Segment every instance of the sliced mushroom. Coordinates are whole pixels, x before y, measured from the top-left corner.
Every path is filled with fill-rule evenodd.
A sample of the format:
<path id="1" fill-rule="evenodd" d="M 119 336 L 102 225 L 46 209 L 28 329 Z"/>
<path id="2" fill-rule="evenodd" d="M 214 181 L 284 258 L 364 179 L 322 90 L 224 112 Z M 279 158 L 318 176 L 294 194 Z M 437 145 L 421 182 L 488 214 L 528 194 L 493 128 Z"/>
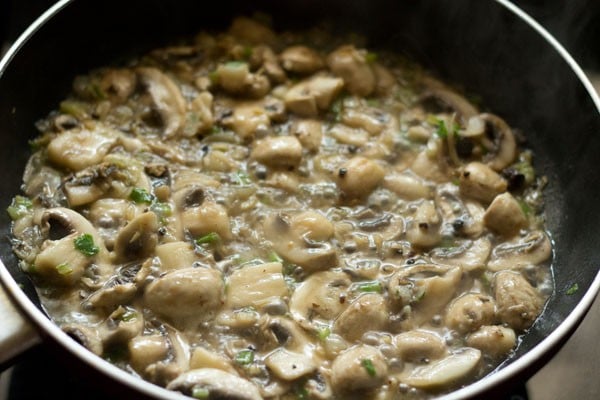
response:
<path id="1" fill-rule="evenodd" d="M 467 121 L 472 117 L 480 113 L 475 106 L 469 102 L 466 98 L 452 90 L 436 79 L 427 76 L 423 81 L 427 89 L 421 97 L 421 102 L 426 103 L 430 100 L 436 100 L 438 109 L 430 110 L 435 113 L 442 112 L 456 112 L 463 121 Z"/>
<path id="2" fill-rule="evenodd" d="M 433 201 L 429 200 L 424 200 L 417 204 L 412 218 L 407 219 L 406 238 L 411 244 L 413 246 L 423 248 L 429 248 L 435 246 L 441 239 L 440 231 L 441 219 Z"/>
<path id="3" fill-rule="evenodd" d="M 102 238 L 105 244 L 108 249 L 113 249 L 116 235 L 119 230 L 135 217 L 136 209 L 131 202 L 124 199 L 120 199 L 107 198 L 95 201 L 90 207 L 89 216 L 89 220 L 93 225 L 97 227 L 98 233 Z"/>
<path id="4" fill-rule="evenodd" d="M 401 328 L 411 329 L 428 321 L 436 314 L 442 310 L 453 297 L 462 276 L 461 267 L 453 267 L 430 264 L 413 264 L 402 268 L 392 275 L 388 283 L 388 290 L 389 296 L 396 309 L 404 311 L 409 305 L 409 312 L 400 323 Z"/>
<path id="5" fill-rule="evenodd" d="M 348 349 L 339 355 L 333 362 L 332 367 L 331 380 L 334 391 L 341 394 L 346 393 L 350 393 L 359 390 L 371 389 L 379 386 L 385 382 L 388 374 L 388 367 L 381 351 L 374 347 L 366 345 L 358 345 Z"/>
<path id="6" fill-rule="evenodd" d="M 222 124 L 226 127 L 233 129 L 233 131 L 243 139 L 248 139 L 254 137 L 257 131 L 262 130 L 266 130 L 270 126 L 271 122 L 264 108 L 260 104 L 254 103 L 244 103 L 237 105 L 232 115 L 222 120 Z"/>
<path id="7" fill-rule="evenodd" d="M 126 68 L 115 69 L 117 68 L 112 68 L 103 72 L 103 75 L 100 84 L 101 89 L 110 97 L 119 101 L 124 101 L 132 95 L 135 90 L 137 82 L 137 78 L 134 72 Z"/>
<path id="8" fill-rule="evenodd" d="M 311 119 L 301 119 L 293 122 L 290 128 L 290 134 L 296 136 L 300 142 L 303 148 L 305 148 L 312 152 L 317 152 L 320 148 L 323 135 L 322 130 L 322 124 L 320 121 Z"/>
<path id="9" fill-rule="evenodd" d="M 158 218 L 154 212 L 145 212 L 135 218 L 119 231 L 115 240 L 114 251 L 116 261 L 124 261 L 142 259 L 152 254 L 158 242 L 158 238 L 157 234 L 158 228 Z"/>
<path id="10" fill-rule="evenodd" d="M 273 83 L 283 83 L 286 79 L 286 75 L 284 71 L 280 65 L 277 57 L 273 51 L 269 46 L 261 45 L 255 46 L 252 50 L 252 58 L 257 58 L 259 66 L 261 63 L 265 74 Z"/>
<path id="11" fill-rule="evenodd" d="M 84 129 L 73 129 L 62 133 L 57 136 L 48 144 L 47 151 L 49 161 L 56 165 L 66 168 L 73 171 L 79 171 L 83 169 L 100 163 L 117 141 L 117 137 L 107 130 L 101 129 L 90 130 Z"/>
<path id="12" fill-rule="evenodd" d="M 74 323 L 61 326 L 61 328 L 65 333 L 87 349 L 93 353 L 99 356 L 103 355 L 104 347 L 98 331 L 95 327 Z"/>
<path id="13" fill-rule="evenodd" d="M 229 308 L 234 309 L 250 306 L 260 310 L 276 299 L 286 296 L 288 293 L 288 287 L 284 280 L 282 272 L 282 264 L 277 262 L 248 266 L 244 266 L 234 271 L 229 278 L 227 294 L 225 305 Z"/>
<path id="14" fill-rule="evenodd" d="M 350 198 L 363 198 L 369 195 L 382 181 L 385 175 L 385 170 L 377 163 L 364 157 L 357 156 L 344 163 L 338 170 L 336 183 L 346 196 Z"/>
<path id="15" fill-rule="evenodd" d="M 484 229 L 483 217 L 485 210 L 478 201 L 465 200 L 460 196 L 458 186 L 451 184 L 447 184 L 438 188 L 435 202 L 445 223 L 443 229 L 445 234 L 460 237 L 469 237 L 476 238 L 480 237 Z"/>
<path id="16" fill-rule="evenodd" d="M 212 128 L 214 120 L 212 109 L 213 97 L 211 93 L 207 91 L 200 93 L 190 104 L 191 111 L 187 115 L 186 124 L 182 132 L 183 136 L 192 137 L 199 133 L 203 133 L 208 131 Z"/>
<path id="17" fill-rule="evenodd" d="M 298 45 L 286 48 L 280 55 L 279 57 L 283 68 L 288 71 L 299 74 L 311 74 L 324 67 L 324 63 L 319 54 L 314 50 L 305 46 Z"/>
<path id="18" fill-rule="evenodd" d="M 196 390 L 205 390 L 208 394 L 208 398 L 235 400 L 261 400 L 262 398 L 258 389 L 254 384 L 247 380 L 221 370 L 212 368 L 203 368 L 201 369 L 191 370 L 182 374 L 167 385 L 167 389 L 182 392 L 183 394 L 190 395 Z"/>
<path id="19" fill-rule="evenodd" d="M 141 334 L 144 327 L 144 319 L 142 314 L 133 308 L 120 306 L 116 310 L 111 313 L 103 325 L 101 332 L 102 339 L 105 344 L 109 346 L 119 343 L 126 343 L 131 339 Z"/>
<path id="20" fill-rule="evenodd" d="M 153 106 L 156 111 L 160 116 L 163 124 L 163 138 L 168 139 L 177 136 L 181 131 L 185 123 L 186 102 L 178 86 L 174 83 L 172 79 L 156 68 L 150 67 L 141 67 L 136 70 L 141 83 L 145 86 L 152 100 Z"/>
<path id="21" fill-rule="evenodd" d="M 42 246 L 39 253 L 35 258 L 34 263 L 36 273 L 43 277 L 44 279 L 57 285 L 72 286 L 80 280 L 84 273 L 87 266 L 92 262 L 93 259 L 76 250 L 73 242 L 80 236 L 76 233 L 72 233 L 57 241 L 49 240 L 45 241 Z"/>
<path id="22" fill-rule="evenodd" d="M 268 216 L 263 225 L 266 238 L 272 242 L 274 250 L 285 259 L 304 268 L 308 271 L 313 271 L 329 269 L 337 265 L 337 253 L 334 247 L 328 241 L 333 235 L 333 226 L 325 217 L 318 213 L 311 211 L 305 213 L 301 213 L 291 217 L 280 213 Z"/>
<path id="23" fill-rule="evenodd" d="M 100 309 L 113 309 L 121 304 L 126 304 L 130 302 L 136 294 L 138 289 L 135 283 L 130 281 L 124 281 L 119 277 L 112 277 L 102 287 L 94 292 L 85 300 L 84 304 Z"/>
<path id="24" fill-rule="evenodd" d="M 393 343 L 400 356 L 404 361 L 413 362 L 428 362 L 443 357 L 448 351 L 447 347 L 441 337 L 434 333 L 423 330 L 411 330 L 394 336 Z"/>
<path id="25" fill-rule="evenodd" d="M 361 296 L 357 299 L 347 308 L 343 311 L 335 321 L 333 327 L 333 332 L 338 334 L 347 340 L 352 341 L 360 340 L 363 335 L 369 331 L 378 331 L 385 330 L 388 320 L 388 312 L 386 303 L 382 295 L 373 293 L 368 293 Z"/>
<path id="26" fill-rule="evenodd" d="M 433 189 L 420 179 L 418 177 L 407 174 L 387 174 L 384 178 L 383 183 L 383 187 L 393 192 L 397 195 L 405 199 L 409 200 L 428 199 L 432 197 Z"/>
<path id="27" fill-rule="evenodd" d="M 202 267 L 197 268 L 185 268 L 171 271 L 150 283 L 146 288 L 144 295 L 144 303 L 156 313 L 168 319 L 177 327 L 184 327 L 189 323 L 211 320 L 222 305 L 224 284 L 220 273 L 213 269 Z"/>
<path id="28" fill-rule="evenodd" d="M 498 195 L 506 191 L 507 187 L 506 181 L 498 174 L 484 164 L 477 162 L 473 162 L 466 165 L 460 174 L 460 181 L 459 183 L 460 193 L 466 196 L 482 202 L 487 205 Z"/>
<path id="29" fill-rule="evenodd" d="M 357 49 L 351 45 L 343 45 L 327 56 L 327 63 L 332 72 L 341 77 L 344 81 L 346 87 L 350 93 L 365 97 L 370 95 L 376 89 L 376 78 L 373 70 L 367 60 L 366 55 L 366 51 Z"/>
<path id="30" fill-rule="evenodd" d="M 486 113 L 479 115 L 489 129 L 485 132 L 491 132 L 493 143 L 493 147 L 488 149 L 488 153 L 483 159 L 489 167 L 496 171 L 501 171 L 512 163 L 515 159 L 517 152 L 517 148 L 515 139 L 511 129 L 505 121 L 499 117 L 493 114 Z"/>
<path id="31" fill-rule="evenodd" d="M 486 295 L 475 293 L 466 293 L 455 299 L 449 304 L 446 311 L 445 322 L 447 326 L 461 333 L 476 331 L 479 327 L 493 323 L 495 319 L 495 306 L 493 298 Z"/>
<path id="32" fill-rule="evenodd" d="M 493 231 L 502 235 L 509 236 L 514 236 L 523 228 L 527 226 L 527 218 L 518 202 L 508 191 L 504 193 L 496 196 L 485 212 L 483 219 L 486 226 Z"/>
<path id="33" fill-rule="evenodd" d="M 276 137 L 269 137 L 255 142 L 251 152 L 250 157 L 266 165 L 277 167 L 296 167 L 300 163 L 302 155 L 302 146 L 299 140 L 294 136 L 278 136 Z"/>
<path id="34" fill-rule="evenodd" d="M 348 306 L 345 301 L 351 281 L 345 273 L 337 271 L 325 271 L 314 273 L 310 276 L 296 288 L 290 300 L 290 310 L 293 318 L 301 325 L 308 328 L 312 328 L 312 321 L 319 318 L 325 321 L 329 321 L 335 318 Z"/>
<path id="35" fill-rule="evenodd" d="M 328 109 L 333 100 L 343 88 L 344 84 L 343 80 L 325 75 L 317 75 L 302 81 L 291 87 L 284 96 L 284 101 L 287 109 L 301 116 L 308 117 L 312 117 L 317 116 L 319 111 Z"/>
<path id="36" fill-rule="evenodd" d="M 494 295 L 497 307 L 497 314 L 501 322 L 518 331 L 523 331 L 531 326 L 540 313 L 543 305 L 542 297 L 538 291 L 519 273 L 508 271 L 500 271 L 495 275 L 494 284 Z"/>
<path id="37" fill-rule="evenodd" d="M 198 260 L 198 258 L 194 251 L 193 247 L 190 243 L 181 241 L 176 241 L 158 245 L 155 249 L 155 253 L 160 261 L 161 271 L 165 272 L 170 270 L 183 268 L 192 266 L 194 262 Z"/>
<path id="38" fill-rule="evenodd" d="M 366 108 L 345 108 L 342 117 L 342 122 L 347 125 L 356 128 L 360 128 L 372 135 L 379 135 L 385 127 L 390 117 L 378 109 Z"/>
<path id="39" fill-rule="evenodd" d="M 169 346 L 166 339 L 163 335 L 143 335 L 132 338 L 128 343 L 129 361 L 134 370 L 141 374 L 143 374 L 147 367 L 150 365 L 165 359 L 169 352 Z"/>
<path id="40" fill-rule="evenodd" d="M 293 381 L 301 377 L 314 372 L 317 368 L 315 361 L 311 358 L 303 354 L 289 351 L 284 349 L 277 349 L 265 358 L 265 364 L 277 378 L 287 381 Z"/>
<path id="41" fill-rule="evenodd" d="M 436 248 L 431 251 L 432 261 L 442 264 L 462 267 L 467 272 L 485 267 L 491 252 L 492 245 L 489 239 L 484 236 L 473 241 L 467 240 L 463 242 L 457 247 L 443 248 Z"/>
<path id="42" fill-rule="evenodd" d="M 192 349 L 189 363 L 190 369 L 212 368 L 225 371 L 234 375 L 239 375 L 233 367 L 229 359 L 220 354 L 202 347 L 196 347 Z"/>
<path id="43" fill-rule="evenodd" d="M 329 136 L 333 137 L 337 142 L 357 147 L 359 148 L 364 146 L 368 143 L 369 139 L 369 133 L 361 128 L 353 128 L 343 124 L 336 124 L 330 128 L 328 132 Z"/>
<path id="44" fill-rule="evenodd" d="M 467 338 L 467 345 L 478 349 L 487 355 L 493 358 L 498 358 L 507 355 L 516 345 L 516 335 L 513 329 L 497 325 L 491 326 L 482 326 L 476 331 L 470 334 Z"/>
<path id="45" fill-rule="evenodd" d="M 495 272 L 503 270 L 519 270 L 531 265 L 537 265 L 546 261 L 552 256 L 552 247 L 549 237 L 542 231 L 533 231 L 524 237 L 520 237 L 504 243 L 497 245 L 494 249 L 487 265 L 488 269 Z"/>
<path id="46" fill-rule="evenodd" d="M 258 73 L 251 73 L 247 63 L 238 61 L 232 61 L 218 66 L 215 72 L 216 78 L 222 88 L 230 94 L 247 96 L 254 98 L 260 98 L 266 95 L 271 88 L 270 83 L 267 77 Z"/>
<path id="47" fill-rule="evenodd" d="M 420 366 L 412 370 L 407 376 L 403 377 L 402 381 L 411 386 L 421 389 L 432 389 L 457 383 L 466 378 L 475 370 L 481 359 L 481 351 L 471 348 L 464 348 L 447 357 L 424 366 Z"/>
<path id="48" fill-rule="evenodd" d="M 184 229 L 192 235 L 196 237 L 212 233 L 217 233 L 221 239 L 229 240 L 232 236 L 229 216 L 224 206 L 211 201 L 204 201 L 201 206 L 188 208 L 181 213 L 182 220 Z"/>

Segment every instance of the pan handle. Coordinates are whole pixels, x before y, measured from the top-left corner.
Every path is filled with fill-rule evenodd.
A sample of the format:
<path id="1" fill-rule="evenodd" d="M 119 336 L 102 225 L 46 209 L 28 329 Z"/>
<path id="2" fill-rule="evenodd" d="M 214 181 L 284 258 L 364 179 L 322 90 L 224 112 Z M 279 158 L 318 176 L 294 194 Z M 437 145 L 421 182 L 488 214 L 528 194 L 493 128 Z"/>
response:
<path id="1" fill-rule="evenodd" d="M 1 284 L 0 285 L 0 371 L 5 367 L 7 367 L 10 361 L 20 354 L 37 344 L 41 342 L 41 338 L 32 325 L 17 309 L 10 300 Z"/>

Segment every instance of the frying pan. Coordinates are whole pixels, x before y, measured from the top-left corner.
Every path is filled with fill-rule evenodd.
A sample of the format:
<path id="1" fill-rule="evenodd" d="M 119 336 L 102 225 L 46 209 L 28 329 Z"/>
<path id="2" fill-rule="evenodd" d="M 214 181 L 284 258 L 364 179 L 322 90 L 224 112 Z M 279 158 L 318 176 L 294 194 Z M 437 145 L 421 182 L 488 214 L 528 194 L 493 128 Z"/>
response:
<path id="1" fill-rule="evenodd" d="M 600 240 L 597 231 L 600 224 L 600 170 L 596 161 L 600 150 L 600 100 L 579 67 L 560 45 L 534 21 L 506 0 L 410 0 L 405 1 L 361 0 L 221 1 L 210 3 L 188 0 L 164 2 L 159 0 L 100 1 L 62 0 L 44 14 L 19 38 L 0 63 L 0 171 L 0 206 L 5 207 L 19 190 L 24 166 L 29 155 L 28 140 L 37 135 L 33 123 L 47 114 L 68 94 L 73 77 L 92 68 L 120 61 L 204 29 L 225 29 L 233 16 L 261 11 L 271 15 L 276 29 L 306 28 L 322 20 L 330 20 L 335 30 L 360 32 L 368 37 L 368 47 L 390 49 L 410 56 L 443 79 L 461 85 L 468 93 L 478 93 L 485 105 L 524 133 L 535 156 L 534 163 L 537 170 L 548 177 L 549 184 L 545 190 L 547 226 L 555 245 L 553 264 L 556 289 L 542 315 L 521 341 L 514 355 L 490 375 L 447 396 L 451 398 L 490 396 L 518 379 L 526 379 L 552 357 L 575 329 L 589 308 L 600 287 Z M 52 324 L 43 311 L 30 281 L 20 270 L 7 238 L 10 233 L 10 221 L 5 213 L 0 213 L 0 279 L 19 314 L 6 310 L 0 316 L 0 347 L 3 361 L 41 340 L 55 344 L 64 356 L 77 360 L 100 378 L 139 396 L 176 398 L 180 396 L 129 375 L 88 352 Z M 570 290 L 576 283 L 578 291 Z"/>

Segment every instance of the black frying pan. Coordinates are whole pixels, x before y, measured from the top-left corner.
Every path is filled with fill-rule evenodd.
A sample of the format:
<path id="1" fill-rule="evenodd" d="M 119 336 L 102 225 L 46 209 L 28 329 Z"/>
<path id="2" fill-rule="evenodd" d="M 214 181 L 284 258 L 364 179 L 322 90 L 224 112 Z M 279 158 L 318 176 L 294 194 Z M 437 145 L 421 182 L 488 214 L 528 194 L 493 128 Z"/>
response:
<path id="1" fill-rule="evenodd" d="M 273 16 L 275 28 L 283 29 L 308 27 L 323 19 L 333 22 L 336 29 L 358 31 L 368 36 L 370 48 L 386 48 L 408 54 L 444 79 L 462 85 L 468 92 L 480 94 L 484 104 L 523 132 L 535 154 L 535 167 L 549 179 L 546 195 L 547 225 L 555 242 L 554 266 L 556 290 L 542 316 L 524 337 L 514 357 L 505 362 L 495 373 L 449 396 L 454 397 L 471 397 L 500 392 L 502 387 L 514 380 L 528 378 L 561 347 L 584 316 L 600 287 L 600 241 L 597 230 L 600 225 L 600 169 L 596 161 L 600 152 L 600 101 L 576 64 L 550 36 L 512 5 L 501 0 L 414 0 L 406 1 L 362 0 L 222 1 L 217 2 L 140 0 L 69 1 L 62 0 L 30 28 L 0 64 L 0 163 L 3 174 L 0 184 L 0 205 L 5 208 L 19 189 L 24 165 L 29 155 L 27 141 L 36 135 L 34 122 L 48 113 L 69 91 L 73 76 L 95 67 L 119 61 L 203 29 L 225 28 L 233 15 L 263 11 Z M 6 268 L 0 265 L 0 277 L 17 305 L 45 340 L 56 343 L 64 353 L 81 361 L 98 375 L 141 395 L 175 398 L 173 394 L 131 376 L 92 355 L 72 341 L 45 317 L 29 280 L 19 269 L 8 241 L 10 222 L 5 213 L 0 213 L 0 256 Z M 580 289 L 570 296 L 566 293 L 576 282 Z"/>

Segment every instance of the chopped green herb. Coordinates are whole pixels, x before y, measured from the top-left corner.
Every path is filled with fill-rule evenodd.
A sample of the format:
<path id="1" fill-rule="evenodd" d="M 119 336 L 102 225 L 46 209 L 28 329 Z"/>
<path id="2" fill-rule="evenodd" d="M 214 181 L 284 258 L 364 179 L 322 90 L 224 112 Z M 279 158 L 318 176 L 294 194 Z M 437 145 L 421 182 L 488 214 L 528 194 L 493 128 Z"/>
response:
<path id="1" fill-rule="evenodd" d="M 74 239 L 74 244 L 75 248 L 83 254 L 89 257 L 96 255 L 99 251 L 99 247 L 95 244 L 92 235 L 88 234 L 83 234 Z"/>
<path id="2" fill-rule="evenodd" d="M 211 83 L 215 84 L 219 83 L 219 75 L 217 71 L 216 70 L 211 72 L 208 75 L 208 77 L 211 82 Z"/>
<path id="3" fill-rule="evenodd" d="M 304 400 L 309 399 L 309 394 L 307 390 L 304 386 L 296 386 L 294 390 L 295 395 L 297 400 Z"/>
<path id="4" fill-rule="evenodd" d="M 271 262 L 278 262 L 283 263 L 284 261 L 275 251 L 271 251 L 268 256 L 268 260 Z"/>
<path id="5" fill-rule="evenodd" d="M 215 232 L 211 232 L 195 240 L 196 244 L 200 245 L 207 244 L 212 244 L 217 242 L 220 241 L 220 236 Z"/>
<path id="6" fill-rule="evenodd" d="M 369 282 L 361 282 L 357 284 L 356 283 L 356 287 L 359 291 L 364 292 L 372 292 L 381 293 L 382 291 L 382 287 L 380 282 L 378 281 L 371 281 Z"/>
<path id="7" fill-rule="evenodd" d="M 373 52 L 368 52 L 365 56 L 365 61 L 368 63 L 372 63 L 376 62 L 378 58 L 378 54 Z"/>
<path id="8" fill-rule="evenodd" d="M 575 283 L 565 292 L 567 296 L 568 295 L 572 295 L 576 293 L 579 289 L 579 287 L 577 283 Z"/>
<path id="9" fill-rule="evenodd" d="M 192 392 L 191 394 L 193 398 L 204 400 L 209 398 L 210 394 L 209 390 L 207 388 L 199 386 L 195 386 L 192 388 Z"/>
<path id="10" fill-rule="evenodd" d="M 245 186 L 250 185 L 252 184 L 252 180 L 250 178 L 246 173 L 242 171 L 238 171 L 234 176 L 235 182 L 239 185 Z"/>
<path id="11" fill-rule="evenodd" d="M 519 205 L 521 209 L 526 216 L 530 215 L 532 213 L 532 209 L 528 203 L 523 200 L 518 200 Z"/>
<path id="12" fill-rule="evenodd" d="M 444 139 L 448 137 L 448 131 L 445 122 L 442 120 L 437 120 L 437 128 L 436 133 L 440 138 Z"/>
<path id="13" fill-rule="evenodd" d="M 249 46 L 245 46 L 243 50 L 242 55 L 244 59 L 249 59 L 253 54 L 253 48 Z"/>
<path id="14" fill-rule="evenodd" d="M 63 263 L 56 266 L 56 269 L 59 274 L 65 276 L 70 274 L 73 272 L 73 268 L 67 263 Z"/>
<path id="15" fill-rule="evenodd" d="M 103 100 L 107 98 L 106 94 L 102 88 L 96 83 L 90 83 L 89 87 L 88 85 L 87 91 L 89 94 L 89 96 L 96 100 Z"/>
<path id="16" fill-rule="evenodd" d="M 119 316 L 118 315 L 118 319 L 124 322 L 129 322 L 134 320 L 137 319 L 137 314 L 135 311 L 127 309 Z"/>
<path id="17" fill-rule="evenodd" d="M 65 100 L 60 103 L 59 109 L 61 113 L 71 115 L 79 119 L 85 118 L 87 115 L 87 111 L 84 103 L 72 100 Z"/>
<path id="18" fill-rule="evenodd" d="M 7 208 L 7 212 L 12 220 L 17 220 L 25 216 L 31 211 L 33 206 L 32 202 L 29 198 L 22 196 L 17 195 L 13 199 L 10 206 Z"/>
<path id="19" fill-rule="evenodd" d="M 364 368 L 368 374 L 369 376 L 374 377 L 376 376 L 376 371 L 374 366 L 371 360 L 366 358 L 361 360 L 361 364 Z"/>
<path id="20" fill-rule="evenodd" d="M 323 327 L 319 327 L 317 331 L 317 337 L 321 340 L 325 340 L 331 333 L 330 327 L 328 326 L 321 326 Z"/>
<path id="21" fill-rule="evenodd" d="M 526 184 L 532 184 L 535 179 L 535 172 L 532 165 L 528 162 L 526 161 L 522 161 L 513 165 L 513 168 L 523 175 L 525 179 Z"/>
<path id="22" fill-rule="evenodd" d="M 236 355 L 235 358 L 236 363 L 240 364 L 241 365 L 246 365 L 250 364 L 254 362 L 254 352 L 251 350 L 247 349 L 239 351 Z"/>
<path id="23" fill-rule="evenodd" d="M 212 134 L 216 134 L 224 132 L 223 128 L 222 127 L 217 125 L 213 125 L 211 128 L 210 133 Z"/>
<path id="24" fill-rule="evenodd" d="M 142 204 L 142 203 L 151 204 L 153 200 L 153 195 L 149 193 L 149 192 L 142 188 L 133 188 L 129 196 L 129 199 L 135 202 L 135 203 Z"/>
<path id="25" fill-rule="evenodd" d="M 242 68 L 246 66 L 247 66 L 247 64 L 246 62 L 234 60 L 235 61 L 230 61 L 225 63 L 225 67 L 230 68 Z"/>
<path id="26" fill-rule="evenodd" d="M 165 222 L 165 218 L 169 217 L 172 215 L 172 211 L 171 207 L 169 203 L 160 202 L 156 202 L 151 205 L 150 210 L 156 214 L 159 218 L 160 222 L 163 223 Z"/>

